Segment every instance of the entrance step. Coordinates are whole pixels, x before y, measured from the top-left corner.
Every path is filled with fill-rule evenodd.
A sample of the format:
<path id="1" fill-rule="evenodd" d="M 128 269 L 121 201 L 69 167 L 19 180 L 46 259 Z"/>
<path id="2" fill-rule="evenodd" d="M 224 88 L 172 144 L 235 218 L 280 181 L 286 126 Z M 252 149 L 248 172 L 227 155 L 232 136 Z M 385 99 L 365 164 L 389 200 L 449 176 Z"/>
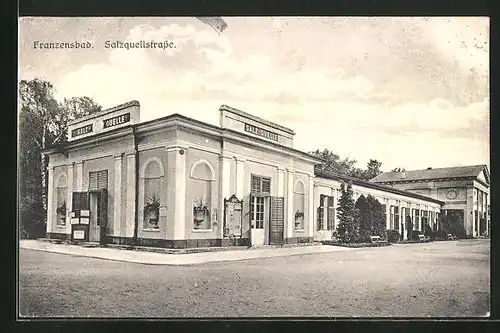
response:
<path id="1" fill-rule="evenodd" d="M 77 245 L 79 245 L 83 247 L 100 247 L 100 244 L 97 242 L 82 242 Z"/>

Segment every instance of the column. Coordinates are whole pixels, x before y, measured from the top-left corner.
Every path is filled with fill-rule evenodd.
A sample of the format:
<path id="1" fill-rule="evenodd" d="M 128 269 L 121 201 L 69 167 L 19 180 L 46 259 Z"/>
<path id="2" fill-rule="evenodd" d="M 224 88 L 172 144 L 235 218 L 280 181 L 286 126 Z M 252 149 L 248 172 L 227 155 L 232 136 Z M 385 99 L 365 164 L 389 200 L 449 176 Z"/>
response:
<path id="1" fill-rule="evenodd" d="M 490 219 L 488 212 L 488 208 L 489 204 L 488 203 L 488 193 L 485 192 L 484 198 L 485 210 L 485 218 L 486 230 L 485 230 L 488 236 L 489 236 L 489 222 L 490 224 L 489 217 Z"/>
<path id="2" fill-rule="evenodd" d="M 73 164 L 71 164 L 67 166 L 67 198 L 66 203 L 67 211 L 70 212 L 72 211 L 72 195 L 73 191 L 74 169 Z M 67 213 L 66 224 L 66 232 L 67 234 L 71 234 L 71 219 L 70 219 L 68 214 Z"/>
<path id="3" fill-rule="evenodd" d="M 174 191 L 175 195 L 174 200 L 174 229 L 173 240 L 185 240 L 186 218 L 185 214 L 186 210 L 186 206 L 185 202 L 186 198 L 186 158 L 187 148 L 185 147 L 178 146 L 167 148 L 168 158 L 169 163 L 174 163 Z"/>
<path id="4" fill-rule="evenodd" d="M 83 190 L 83 162 L 81 161 L 76 163 L 75 162 L 76 168 L 77 179 L 76 188 L 76 192 L 82 192 Z"/>
<path id="5" fill-rule="evenodd" d="M 308 237 L 310 237 L 312 242 L 314 235 L 314 184 L 314 175 L 309 175 L 309 180 L 308 201 Z"/>
<path id="6" fill-rule="evenodd" d="M 121 224 L 121 204 L 122 206 L 121 197 L 122 170 L 122 154 L 114 156 L 114 205 L 113 203 L 114 208 L 114 212 L 113 219 L 114 223 L 113 228 L 113 235 L 117 237 L 121 237 L 121 232 L 120 228 Z"/>
<path id="7" fill-rule="evenodd" d="M 338 202 L 339 198 L 338 189 L 331 188 L 331 195 L 334 199 L 333 198 L 334 216 L 334 220 L 332 233 L 335 230 L 338 223 L 336 213 L 337 215 L 337 210 Z M 324 229 L 328 229 L 326 227 L 326 222 L 325 225 Z"/>
<path id="8" fill-rule="evenodd" d="M 386 205 L 386 230 L 390 229 L 390 212 L 390 199 L 385 199 Z"/>
<path id="9" fill-rule="evenodd" d="M 54 194 L 54 169 L 53 167 L 49 167 L 48 174 L 48 182 L 47 203 L 47 220 L 46 231 L 47 233 L 51 233 L 53 229 L 53 225 L 54 217 L 53 219 L 54 212 L 53 208 Z"/>
<path id="10" fill-rule="evenodd" d="M 399 219 L 398 224 L 399 224 L 397 229 L 399 230 L 401 235 L 405 234 L 404 233 L 404 225 L 402 215 L 403 217 L 402 208 L 401 200 L 398 200 L 398 209 Z"/>
<path id="11" fill-rule="evenodd" d="M 464 212 L 464 225 L 466 232 L 467 235 L 473 235 L 474 233 L 474 224 L 475 220 L 474 211 L 474 192 L 473 188 L 467 188 L 467 201 L 466 208 Z"/>
<path id="12" fill-rule="evenodd" d="M 136 153 L 131 153 L 133 154 L 126 155 L 127 165 L 127 177 L 126 200 L 126 216 L 125 237 L 130 238 L 134 237 L 135 221 L 135 209 L 136 177 Z"/>
<path id="13" fill-rule="evenodd" d="M 294 217 L 293 204 L 294 192 L 293 194 L 294 188 L 294 170 L 290 169 L 287 169 L 287 177 L 288 175 L 287 184 L 287 208 L 286 231 L 286 238 L 291 238 L 293 237 L 294 225 Z"/>
<path id="14" fill-rule="evenodd" d="M 236 193 L 235 193 L 239 200 L 242 200 L 244 193 L 245 167 L 245 165 L 246 159 L 236 158 Z M 230 164 L 225 166 L 224 165 L 224 170 L 228 169 L 230 173 Z M 228 188 L 230 184 L 230 179 L 228 176 Z M 223 161 L 223 164 L 228 162 Z"/>
<path id="15" fill-rule="evenodd" d="M 479 197 L 481 194 L 481 192 L 478 188 L 476 191 L 476 206 L 477 214 L 475 214 L 475 219 L 477 220 L 475 224 L 475 231 L 474 236 L 479 236 L 479 232 L 480 214 L 480 208 L 479 206 L 480 202 Z"/>

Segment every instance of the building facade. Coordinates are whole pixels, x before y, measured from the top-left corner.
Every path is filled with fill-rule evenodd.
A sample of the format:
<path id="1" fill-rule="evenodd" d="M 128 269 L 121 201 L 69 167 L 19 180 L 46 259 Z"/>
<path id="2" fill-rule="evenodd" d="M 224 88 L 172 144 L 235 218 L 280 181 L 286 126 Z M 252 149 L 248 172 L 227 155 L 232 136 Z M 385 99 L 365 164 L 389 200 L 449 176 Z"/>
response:
<path id="1" fill-rule="evenodd" d="M 442 201 L 417 194 L 400 190 L 353 178 L 317 170 L 315 184 L 315 206 L 318 207 L 316 215 L 317 217 L 317 227 L 315 233 L 315 239 L 320 240 L 327 240 L 331 239 L 333 230 L 336 230 L 337 222 L 336 211 L 341 193 L 341 183 L 348 181 L 352 183 L 353 193 L 353 197 L 355 201 L 362 195 L 367 196 L 373 196 L 384 207 L 386 219 L 386 230 L 397 230 L 403 239 L 407 239 L 408 226 L 412 226 L 412 230 L 425 231 L 425 224 L 435 230 L 439 230 L 439 215 L 441 211 Z"/>
<path id="2" fill-rule="evenodd" d="M 314 236 L 313 213 L 314 166 L 322 161 L 312 156 L 293 148 L 294 131 L 227 106 L 220 107 L 220 126 L 214 126 L 175 114 L 149 122 L 139 123 L 140 107 L 138 102 L 134 101 L 70 123 L 68 130 L 69 138 L 65 147 L 55 147 L 44 152 L 49 156 L 49 177 L 47 234 L 49 238 L 71 239 L 76 234 L 88 241 L 178 248 L 237 245 L 253 245 L 312 242 Z"/>
<path id="3" fill-rule="evenodd" d="M 490 186 L 490 176 L 486 165 L 467 166 L 418 170 L 383 173 L 374 178 L 371 182 L 422 195 L 442 201 L 442 215 L 454 220 L 464 228 L 466 235 L 473 236 L 479 236 L 488 235 L 491 227 L 489 190 Z"/>
<path id="4" fill-rule="evenodd" d="M 176 248 L 220 246 L 256 246 L 270 244 L 305 243 L 330 239 L 338 223 L 336 214 L 340 195 L 340 184 L 345 181 L 352 181 L 355 199 L 362 195 L 373 195 L 386 209 L 387 229 L 396 229 L 406 238 L 407 219 L 413 221 L 414 229 L 424 230 L 425 223 L 436 229 L 440 211 L 454 204 L 441 197 L 390 186 L 350 178 L 314 169 L 322 161 L 304 152 L 295 149 L 293 144 L 295 131 L 225 105 L 220 107 L 220 125 L 215 126 L 176 114 L 146 122 L 140 122 L 140 105 L 136 100 L 69 123 L 68 143 L 43 151 L 49 157 L 47 237 L 68 240 Z M 487 179 L 478 179 L 476 188 L 484 190 Z M 471 200 L 471 204 L 482 205 L 488 200 L 481 195 L 477 201 Z M 478 208 L 478 215 L 484 211 Z"/>

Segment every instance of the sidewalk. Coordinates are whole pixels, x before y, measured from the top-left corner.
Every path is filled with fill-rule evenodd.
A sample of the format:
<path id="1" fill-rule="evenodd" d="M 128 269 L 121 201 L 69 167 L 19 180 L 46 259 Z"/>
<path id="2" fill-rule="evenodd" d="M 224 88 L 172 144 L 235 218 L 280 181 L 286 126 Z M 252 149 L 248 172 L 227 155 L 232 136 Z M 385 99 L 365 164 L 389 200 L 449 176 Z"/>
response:
<path id="1" fill-rule="evenodd" d="M 231 261 L 298 255 L 304 255 L 318 253 L 326 253 L 342 251 L 351 251 L 356 249 L 342 247 L 321 245 L 301 247 L 242 250 L 209 252 L 182 254 L 169 254 L 131 250 L 95 247 L 83 247 L 75 245 L 61 244 L 56 244 L 34 240 L 20 240 L 20 248 L 34 250 L 63 254 L 89 257 L 135 263 L 157 265 L 188 265 L 212 262 Z"/>

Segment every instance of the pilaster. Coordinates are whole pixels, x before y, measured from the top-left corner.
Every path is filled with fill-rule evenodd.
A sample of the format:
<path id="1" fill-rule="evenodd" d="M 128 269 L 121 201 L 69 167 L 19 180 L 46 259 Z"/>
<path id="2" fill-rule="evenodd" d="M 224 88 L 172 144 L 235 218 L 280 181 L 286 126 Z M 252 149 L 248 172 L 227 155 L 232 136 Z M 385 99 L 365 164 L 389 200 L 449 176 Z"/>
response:
<path id="1" fill-rule="evenodd" d="M 313 219 L 314 213 L 314 178 L 313 174 L 308 176 L 309 184 L 309 188 L 307 192 L 308 198 L 308 236 L 310 237 L 314 237 L 314 217 Z"/>
<path id="2" fill-rule="evenodd" d="M 81 161 L 75 163 L 76 169 L 77 178 L 76 187 L 76 192 L 82 192 L 83 190 L 83 162 Z"/>
<path id="3" fill-rule="evenodd" d="M 53 229 L 54 225 L 54 211 L 53 207 L 54 203 L 54 169 L 52 166 L 48 171 L 48 182 L 47 203 L 47 222 L 46 229 L 47 233 L 51 233 Z"/>
<path id="4" fill-rule="evenodd" d="M 67 209 L 66 226 L 66 232 L 67 234 L 71 234 L 71 221 L 68 215 L 68 213 L 72 211 L 72 198 L 73 190 L 74 172 L 74 168 L 73 164 L 71 164 L 67 166 L 67 196 L 66 205 Z"/>
<path id="5" fill-rule="evenodd" d="M 287 183 L 288 181 L 287 190 L 287 204 L 286 235 L 287 238 L 292 238 L 294 229 L 294 219 L 293 202 L 294 192 L 293 194 L 294 188 L 294 178 L 295 172 L 291 169 L 287 169 Z"/>
<path id="6" fill-rule="evenodd" d="M 126 155 L 127 167 L 127 177 L 126 200 L 126 216 L 125 235 L 123 236 L 130 238 L 134 236 L 135 222 L 135 207 L 136 177 L 136 153 L 131 153 L 133 154 Z"/>
<path id="7" fill-rule="evenodd" d="M 121 207 L 122 203 L 121 196 L 122 172 L 122 154 L 114 155 L 114 205 L 113 203 L 114 209 L 114 214 L 113 219 L 114 223 L 113 228 L 113 235 L 119 237 L 121 234 Z"/>
<path id="8" fill-rule="evenodd" d="M 177 147 L 167 147 L 168 161 L 174 165 L 173 175 L 174 173 L 174 191 L 175 195 L 174 200 L 174 227 L 173 240 L 185 240 L 186 220 L 186 175 L 187 177 L 186 168 L 186 161 L 187 147 L 175 146 Z"/>
<path id="9" fill-rule="evenodd" d="M 244 194 L 244 185 L 245 167 L 246 159 L 236 158 L 236 195 L 240 201 L 243 198 Z M 224 166 L 224 170 L 228 167 L 230 171 L 230 166 L 231 165 L 227 166 L 228 165 Z M 223 159 L 223 164 L 225 163 Z"/>

